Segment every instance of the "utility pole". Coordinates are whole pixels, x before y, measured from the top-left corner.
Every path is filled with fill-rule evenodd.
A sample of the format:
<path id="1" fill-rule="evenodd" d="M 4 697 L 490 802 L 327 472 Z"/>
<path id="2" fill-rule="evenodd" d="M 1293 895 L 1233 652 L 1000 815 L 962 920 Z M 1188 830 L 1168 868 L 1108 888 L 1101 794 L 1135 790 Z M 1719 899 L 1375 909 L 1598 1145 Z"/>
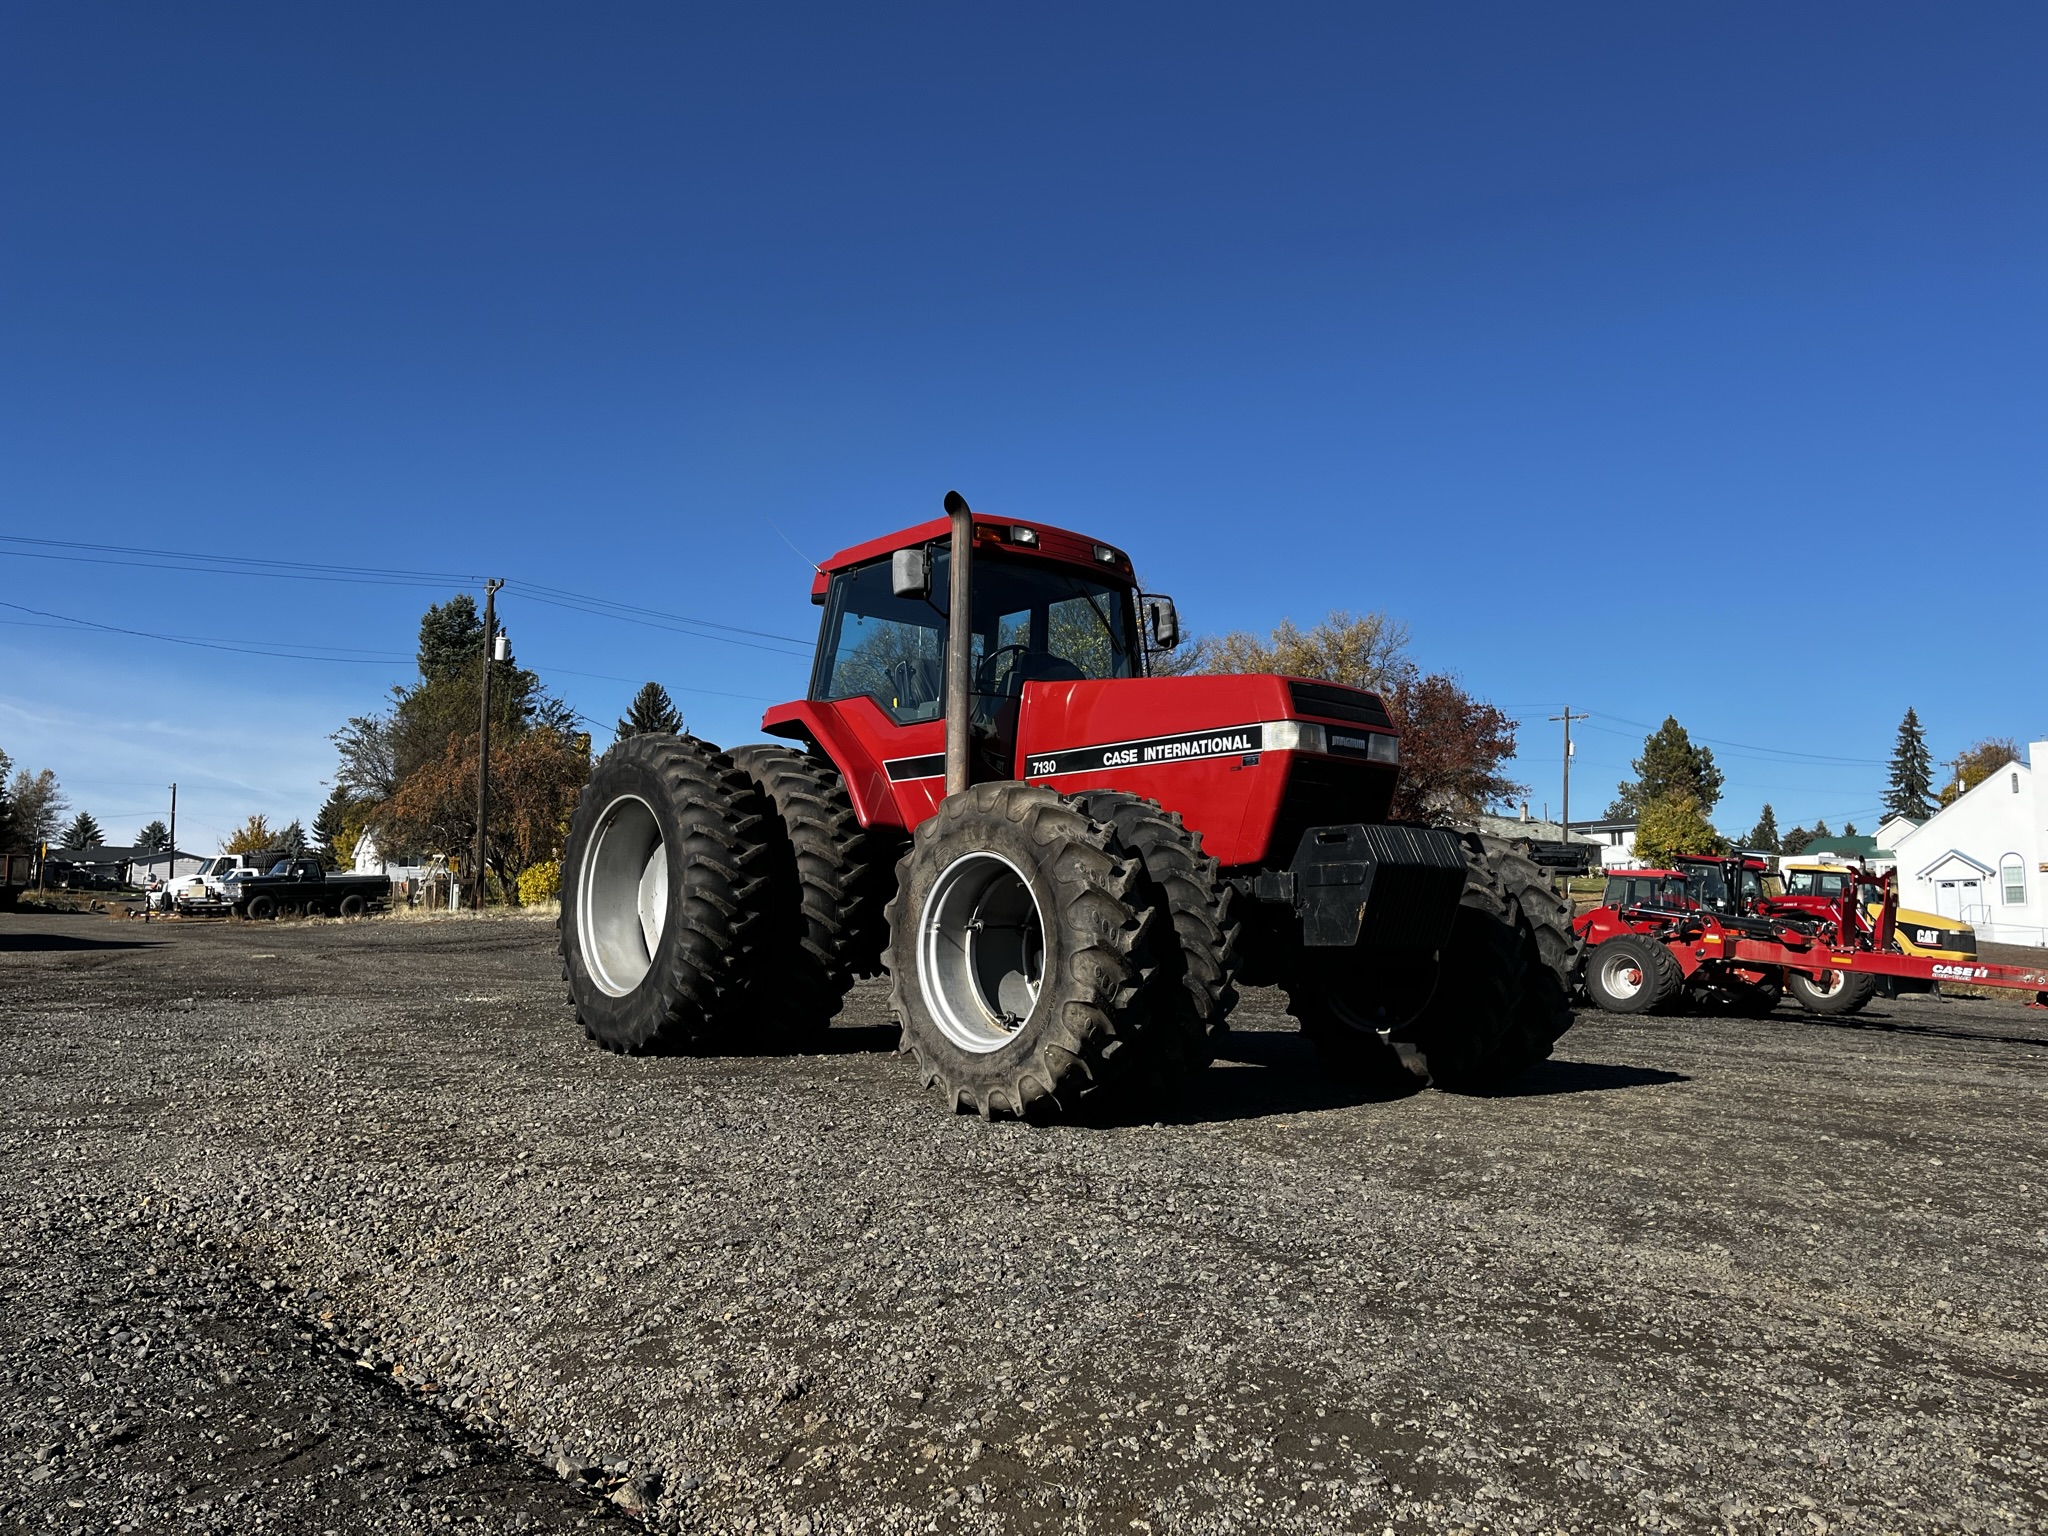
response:
<path id="1" fill-rule="evenodd" d="M 504 584 L 498 578 L 486 582 L 486 598 L 483 622 L 483 666 L 481 692 L 477 818 L 474 855 L 475 877 L 473 907 L 481 914 L 485 904 L 485 882 L 487 834 L 488 758 L 491 688 L 495 632 L 494 594 Z"/>
<path id="2" fill-rule="evenodd" d="M 1562 721 L 1564 729 L 1562 799 L 1561 822 L 1563 833 L 1562 840 L 1569 843 L 1569 787 L 1572 752 L 1571 725 L 1575 719 L 1582 721 L 1590 717 L 1586 713 L 1572 714 L 1567 703 L 1561 716 L 1546 717 L 1552 721 Z"/>
<path id="3" fill-rule="evenodd" d="M 177 783 L 170 784 L 169 846 L 164 890 L 168 898 L 175 875 Z M 167 904 L 166 911 L 175 909 Z"/>

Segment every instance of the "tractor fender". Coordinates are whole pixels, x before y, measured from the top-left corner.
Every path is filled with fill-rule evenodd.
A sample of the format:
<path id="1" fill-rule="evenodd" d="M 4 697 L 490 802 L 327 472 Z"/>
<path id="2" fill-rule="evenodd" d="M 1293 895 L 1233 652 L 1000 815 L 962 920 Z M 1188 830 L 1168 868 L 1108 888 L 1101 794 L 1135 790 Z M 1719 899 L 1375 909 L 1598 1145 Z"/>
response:
<path id="1" fill-rule="evenodd" d="M 913 779 L 893 783 L 886 763 L 903 755 L 899 743 L 909 733 L 889 720 L 871 698 L 859 697 L 846 700 L 806 700 L 779 705 L 764 713 L 762 729 L 770 735 L 804 742 L 828 758 L 840 772 L 856 815 L 863 828 L 886 827 L 909 833 L 929 814 L 943 790 L 943 728 L 934 723 L 932 753 L 939 756 L 932 783 Z"/>

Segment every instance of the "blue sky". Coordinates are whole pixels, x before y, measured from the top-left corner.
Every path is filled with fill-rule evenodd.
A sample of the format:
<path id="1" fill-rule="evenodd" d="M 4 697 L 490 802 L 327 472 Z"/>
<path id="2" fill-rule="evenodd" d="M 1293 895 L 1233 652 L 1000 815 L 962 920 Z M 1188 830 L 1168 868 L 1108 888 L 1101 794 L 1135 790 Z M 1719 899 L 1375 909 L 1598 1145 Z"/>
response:
<path id="1" fill-rule="evenodd" d="M 806 682 L 808 558 L 936 512 L 943 492 L 1113 538 L 1199 630 L 1384 607 L 1413 626 L 1415 654 L 1522 719 L 1522 777 L 1556 810 L 1559 707 L 1586 708 L 1573 808 L 1600 809 L 1648 726 L 1670 713 L 1717 746 L 1729 783 L 1717 820 L 1740 832 L 1768 798 L 1782 821 L 1873 822 L 1895 727 L 1911 703 L 1943 756 L 1986 734 L 2048 735 L 2043 596 L 2048 242 L 2048 14 L 2035 7 L 1087 7 L 705 8 L 9 6 L 0 59 L 0 534 L 434 574 L 426 583 L 306 581 L 41 557 L 91 552 L 0 543 L 0 744 L 125 837 L 180 783 L 181 842 L 204 849 L 250 811 L 311 817 L 333 768 L 326 734 L 407 676 L 419 610 L 469 577 L 503 574 L 514 648 L 582 713 L 609 723 L 641 678 L 663 679 L 700 733 L 737 743 Z M 538 601 L 533 584 L 793 638 L 795 643 L 647 626 Z M 350 648 L 300 660 L 75 630 L 42 613 L 228 643 Z"/>

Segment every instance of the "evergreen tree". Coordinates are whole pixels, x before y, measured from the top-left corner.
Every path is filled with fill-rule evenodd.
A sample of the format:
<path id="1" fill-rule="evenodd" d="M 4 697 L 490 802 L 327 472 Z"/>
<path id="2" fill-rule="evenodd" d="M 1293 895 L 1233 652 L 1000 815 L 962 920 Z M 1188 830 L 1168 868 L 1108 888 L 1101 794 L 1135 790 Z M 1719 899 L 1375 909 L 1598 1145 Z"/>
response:
<path id="1" fill-rule="evenodd" d="M 81 849 L 102 846 L 105 841 L 104 832 L 88 811 L 80 810 L 65 830 L 60 840 L 65 849 Z"/>
<path id="2" fill-rule="evenodd" d="M 1843 837 L 1854 837 L 1858 835 L 1857 830 L 1852 822 L 1845 822 L 1845 826 L 1843 832 Z"/>
<path id="3" fill-rule="evenodd" d="M 1720 798 L 1724 777 L 1708 747 L 1694 745 L 1675 717 L 1668 715 L 1662 725 L 1646 739 L 1642 755 L 1631 763 L 1637 779 L 1620 784 L 1607 814 L 1611 820 L 1637 819 L 1650 802 L 1674 798 L 1695 800 L 1701 817 L 1708 815 Z"/>
<path id="4" fill-rule="evenodd" d="M 0 749 L 0 853 L 14 849 L 17 843 L 14 812 L 14 803 L 7 776 L 13 771 L 12 758 Z"/>
<path id="5" fill-rule="evenodd" d="M 680 735 L 683 731 L 683 719 L 665 688 L 657 682 L 649 681 L 640 688 L 633 699 L 626 716 L 617 721 L 615 741 L 623 741 L 635 735 L 659 733 Z"/>
<path id="6" fill-rule="evenodd" d="M 288 858 L 303 858 L 309 852 L 305 831 L 299 819 L 295 818 L 277 833 L 277 846 Z"/>
<path id="7" fill-rule="evenodd" d="M 1792 828 L 1780 837 L 1779 851 L 1782 855 L 1795 856 L 1801 853 L 1813 839 L 1814 833 L 1802 825 Z"/>
<path id="8" fill-rule="evenodd" d="M 1887 816 L 1905 816 L 1921 822 L 1933 814 L 1933 764 L 1916 711 L 1909 706 L 1899 727 L 1891 760 L 1889 782 L 1884 798 L 1884 811 Z"/>
<path id="9" fill-rule="evenodd" d="M 156 819 L 142 827 L 136 835 L 135 845 L 140 851 L 151 854 L 162 853 L 170 849 L 170 830 L 163 820 Z"/>
<path id="10" fill-rule="evenodd" d="M 313 850 L 329 868 L 336 868 L 353 857 L 353 848 L 342 846 L 347 839 L 346 828 L 353 802 L 347 790 L 337 783 L 317 814 L 312 829 Z"/>
<path id="11" fill-rule="evenodd" d="M 1746 838 L 1746 847 L 1755 851 L 1774 854 L 1781 852 L 1781 840 L 1772 805 L 1767 802 L 1763 807 L 1758 821 Z"/>
<path id="12" fill-rule="evenodd" d="M 478 660 L 483 652 L 483 623 L 474 600 L 468 593 L 460 593 L 444 604 L 432 605 L 422 619 L 419 634 L 418 665 L 422 678 L 430 683 L 445 679 Z"/>

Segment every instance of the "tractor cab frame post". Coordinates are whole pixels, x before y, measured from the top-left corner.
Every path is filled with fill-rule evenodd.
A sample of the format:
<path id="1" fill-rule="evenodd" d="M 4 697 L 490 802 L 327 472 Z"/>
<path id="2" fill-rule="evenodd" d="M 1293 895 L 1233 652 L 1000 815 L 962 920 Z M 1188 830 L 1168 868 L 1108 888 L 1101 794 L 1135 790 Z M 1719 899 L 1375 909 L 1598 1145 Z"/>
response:
<path id="1" fill-rule="evenodd" d="M 949 556 L 949 594 L 944 719 L 945 794 L 949 797 L 962 793 L 971 786 L 969 741 L 972 675 L 972 574 L 974 535 L 972 510 L 958 491 L 948 491 L 944 504 L 951 522 L 951 546 Z"/>

